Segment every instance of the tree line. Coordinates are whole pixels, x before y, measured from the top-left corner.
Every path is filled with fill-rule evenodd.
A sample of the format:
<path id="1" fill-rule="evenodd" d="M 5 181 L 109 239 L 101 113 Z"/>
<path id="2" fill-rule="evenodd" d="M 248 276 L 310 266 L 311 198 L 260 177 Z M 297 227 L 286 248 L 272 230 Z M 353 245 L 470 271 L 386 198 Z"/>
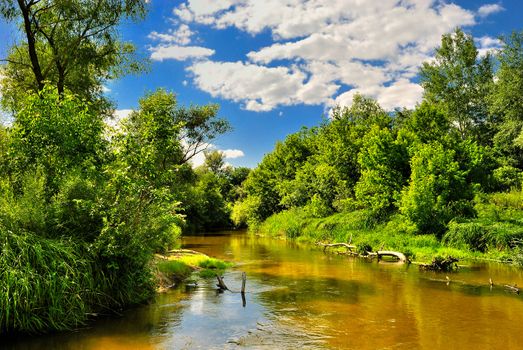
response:
<path id="1" fill-rule="evenodd" d="M 513 189 L 519 192 L 523 178 L 523 32 L 516 32 L 501 38 L 501 48 L 494 53 L 480 55 L 471 35 L 457 29 L 452 33 L 443 35 L 440 46 L 436 48 L 434 61 L 423 63 L 419 73 L 421 84 L 424 90 L 423 99 L 414 109 L 398 109 L 392 112 L 384 111 L 375 100 L 356 94 L 351 106 L 334 108 L 319 126 L 305 129 L 290 135 L 276 146 L 249 175 L 244 183 L 242 197 L 234 206 L 233 215 L 235 222 L 256 226 L 275 213 L 297 208 L 311 217 L 324 217 L 341 212 L 363 212 L 368 225 L 385 222 L 393 215 L 400 215 L 411 225 L 413 233 L 444 235 L 451 221 L 476 217 L 475 199 L 480 195 Z"/>

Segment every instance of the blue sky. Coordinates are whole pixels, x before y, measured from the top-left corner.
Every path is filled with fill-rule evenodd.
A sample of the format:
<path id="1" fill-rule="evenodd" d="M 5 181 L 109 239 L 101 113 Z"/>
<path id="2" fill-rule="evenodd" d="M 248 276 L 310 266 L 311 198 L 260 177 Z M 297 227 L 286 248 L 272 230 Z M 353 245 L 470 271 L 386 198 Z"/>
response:
<path id="1" fill-rule="evenodd" d="M 481 53 L 498 47 L 497 36 L 523 29 L 523 2 L 516 0 L 493 2 L 473 1 L 399 0 L 192 0 L 186 1 L 150 0 L 150 11 L 145 20 L 138 23 L 126 23 L 121 26 L 121 38 L 135 44 L 140 55 L 151 59 L 150 71 L 146 74 L 129 76 L 107 83 L 108 95 L 116 102 L 119 116 L 137 106 L 137 101 L 146 92 L 161 87 L 174 91 L 182 105 L 220 103 L 220 116 L 227 118 L 235 129 L 213 141 L 212 147 L 225 151 L 228 162 L 236 166 L 255 166 L 277 141 L 305 126 L 317 125 L 333 106 L 350 104 L 353 94 L 359 92 L 376 98 L 385 108 L 412 107 L 420 100 L 422 91 L 417 82 L 417 70 L 423 61 L 430 60 L 441 35 L 459 26 L 474 36 Z M 4 55 L 6 46 L 13 41 L 15 30 L 0 22 L 0 54 Z"/>

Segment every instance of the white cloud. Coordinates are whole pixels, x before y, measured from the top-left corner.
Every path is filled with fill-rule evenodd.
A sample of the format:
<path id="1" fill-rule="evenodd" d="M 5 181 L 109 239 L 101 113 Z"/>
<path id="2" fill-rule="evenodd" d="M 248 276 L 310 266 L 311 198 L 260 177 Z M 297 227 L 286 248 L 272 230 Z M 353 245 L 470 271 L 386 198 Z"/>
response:
<path id="1" fill-rule="evenodd" d="M 173 43 L 181 45 L 188 45 L 191 41 L 191 37 L 195 34 L 191 30 L 187 24 L 181 24 L 176 30 L 170 29 L 165 33 L 159 33 L 155 31 L 151 32 L 148 36 L 149 39 L 171 44 Z"/>
<path id="2" fill-rule="evenodd" d="M 238 149 L 227 149 L 225 150 L 221 150 L 221 151 L 226 159 L 233 159 L 243 157 L 245 155 L 243 151 Z"/>
<path id="3" fill-rule="evenodd" d="M 477 12 L 480 17 L 486 17 L 492 14 L 500 12 L 504 10 L 504 8 L 499 4 L 485 4 L 487 5 L 482 5 L 478 10 Z"/>
<path id="4" fill-rule="evenodd" d="M 255 35 L 265 31 L 271 32 L 274 40 L 271 44 L 248 53 L 245 62 L 224 62 L 202 61 L 194 63 L 187 69 L 193 74 L 196 86 L 214 96 L 242 103 L 245 109 L 256 111 L 269 111 L 279 106 L 301 104 L 330 106 L 337 101 L 344 101 L 356 92 L 361 92 L 379 99 L 385 109 L 408 106 L 413 106 L 421 97 L 420 86 L 410 80 L 415 77 L 422 62 L 432 57 L 434 47 L 440 43 L 441 36 L 459 26 L 473 26 L 476 14 L 499 11 L 498 5 L 482 6 L 476 13 L 454 4 L 438 0 L 384 0 L 378 1 L 340 0 L 188 0 L 173 10 L 179 19 L 186 23 L 195 23 L 220 29 L 231 27 Z"/>
<path id="5" fill-rule="evenodd" d="M 501 48 L 502 44 L 502 43 L 499 39 L 488 36 L 485 36 L 475 39 L 477 47 L 478 47 L 478 53 L 480 57 L 484 56 L 489 52 L 493 52 Z"/>
<path id="6" fill-rule="evenodd" d="M 150 58 L 156 61 L 162 61 L 168 59 L 180 60 L 181 61 L 194 58 L 199 58 L 211 56 L 216 52 L 214 50 L 202 47 L 196 46 L 188 46 L 168 45 L 165 46 L 159 46 L 153 47 L 149 50 L 152 52 Z"/>
<path id="7" fill-rule="evenodd" d="M 194 169 L 204 164 L 205 160 L 205 155 L 203 150 L 216 150 L 220 152 L 224 155 L 225 159 L 232 159 L 239 158 L 244 156 L 244 151 L 237 149 L 227 149 L 223 150 L 219 149 L 213 144 L 206 143 L 201 146 L 202 151 L 198 153 L 189 160 L 189 161 Z M 186 143 L 182 141 L 182 145 L 186 148 Z"/>
<path id="8" fill-rule="evenodd" d="M 387 86 L 383 86 L 360 88 L 352 89 L 338 96 L 335 101 L 335 105 L 347 106 L 351 106 L 354 95 L 357 93 L 376 99 L 381 106 L 386 110 L 392 110 L 395 108 L 403 108 L 401 107 L 411 108 L 415 107 L 416 103 L 420 101 L 422 97 L 423 91 L 422 87 L 418 84 L 413 83 L 406 79 L 400 79 Z"/>
<path id="9" fill-rule="evenodd" d="M 193 73 L 196 86 L 209 93 L 214 97 L 219 97 L 243 103 L 245 109 L 253 111 L 269 111 L 279 105 L 291 105 L 300 103 L 311 104 L 320 104 L 328 100 L 336 91 L 338 87 L 333 84 L 319 83 L 311 79 L 307 80 L 307 75 L 298 69 L 293 69 L 285 67 L 278 67 L 274 68 L 239 62 L 221 62 L 203 61 L 194 63 L 188 70 Z"/>

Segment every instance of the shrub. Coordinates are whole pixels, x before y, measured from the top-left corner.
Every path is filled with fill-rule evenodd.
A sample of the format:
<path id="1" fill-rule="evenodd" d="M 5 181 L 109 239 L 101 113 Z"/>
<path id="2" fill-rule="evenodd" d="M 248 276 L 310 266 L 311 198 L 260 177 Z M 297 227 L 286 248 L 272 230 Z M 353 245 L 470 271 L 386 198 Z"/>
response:
<path id="1" fill-rule="evenodd" d="M 461 248 L 467 247 L 469 249 L 473 251 L 485 252 L 488 248 L 489 245 L 493 243 L 493 238 L 491 233 L 481 224 L 472 222 L 460 223 L 454 221 L 449 224 L 449 231 L 443 236 L 442 241 L 445 244 L 452 247 Z"/>
<path id="2" fill-rule="evenodd" d="M 507 190 L 515 188 L 520 188 L 523 181 L 523 173 L 520 169 L 510 166 L 502 166 L 502 167 L 495 169 L 493 173 L 494 180 L 495 180 L 499 189 L 503 190 Z"/>
<path id="3" fill-rule="evenodd" d="M 447 223 L 456 216 L 473 213 L 471 201 L 472 197 L 472 190 L 465 181 L 465 173 L 461 171 L 459 165 L 454 159 L 454 152 L 443 148 L 441 144 L 429 144 L 420 146 L 411 160 L 411 167 L 412 171 L 409 187 L 402 192 L 400 210 L 410 221 L 416 225 L 420 233 L 434 233 L 441 236 L 446 228 Z"/>

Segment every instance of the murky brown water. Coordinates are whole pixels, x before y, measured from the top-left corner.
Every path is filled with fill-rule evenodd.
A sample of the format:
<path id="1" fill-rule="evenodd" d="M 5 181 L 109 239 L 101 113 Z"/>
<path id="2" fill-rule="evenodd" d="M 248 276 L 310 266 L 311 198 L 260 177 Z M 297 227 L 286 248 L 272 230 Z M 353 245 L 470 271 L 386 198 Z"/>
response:
<path id="1" fill-rule="evenodd" d="M 333 255 L 325 255 L 322 251 L 277 240 L 252 237 L 239 233 L 184 238 L 184 246 L 210 255 L 242 264 L 225 274 L 224 279 L 231 289 L 240 289 L 240 270 L 247 273 L 246 307 L 242 306 L 241 295 L 229 292 L 217 293 L 214 280 L 200 281 L 197 287 L 184 287 L 159 296 L 154 303 L 127 311 L 122 318 L 97 320 L 90 328 L 76 332 L 14 341 L 0 340 L 0 348 L 29 350 L 40 349 L 236 349 L 246 348 L 267 349 L 321 349 L 325 348 L 382 349 L 523 349 L 523 296 L 514 294 L 497 285 L 491 289 L 488 283 L 490 277 L 498 284 L 523 284 L 523 271 L 512 267 L 495 264 L 476 265 L 448 275 L 451 281 L 447 284 L 446 275 L 418 271 L 417 267 L 364 261 Z"/>

